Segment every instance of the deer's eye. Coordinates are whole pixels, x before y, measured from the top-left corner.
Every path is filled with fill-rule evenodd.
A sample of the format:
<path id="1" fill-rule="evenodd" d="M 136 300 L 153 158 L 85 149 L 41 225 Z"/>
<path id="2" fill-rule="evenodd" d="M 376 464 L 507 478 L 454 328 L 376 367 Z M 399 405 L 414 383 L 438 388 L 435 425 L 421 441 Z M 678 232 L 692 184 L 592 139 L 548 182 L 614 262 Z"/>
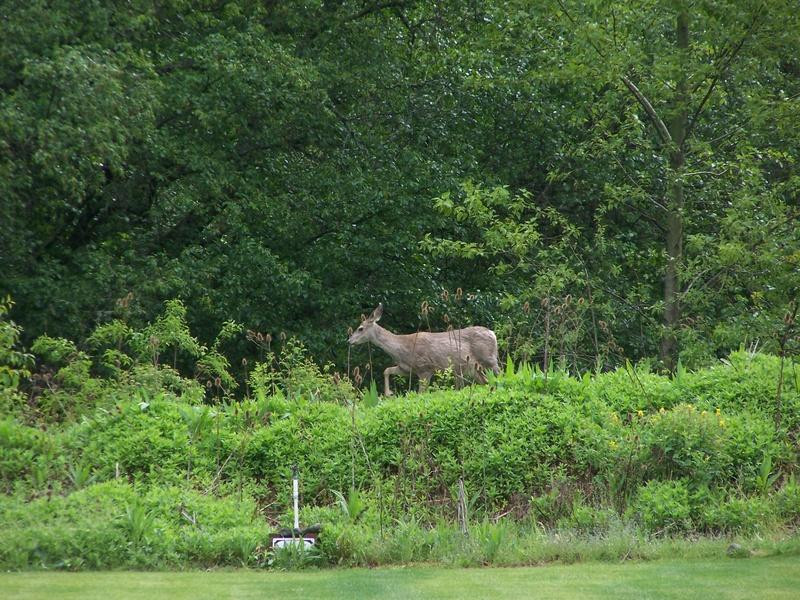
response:
<path id="1" fill-rule="evenodd" d="M 363 325 L 358 327 L 358 331 L 360 331 L 364 329 Z"/>

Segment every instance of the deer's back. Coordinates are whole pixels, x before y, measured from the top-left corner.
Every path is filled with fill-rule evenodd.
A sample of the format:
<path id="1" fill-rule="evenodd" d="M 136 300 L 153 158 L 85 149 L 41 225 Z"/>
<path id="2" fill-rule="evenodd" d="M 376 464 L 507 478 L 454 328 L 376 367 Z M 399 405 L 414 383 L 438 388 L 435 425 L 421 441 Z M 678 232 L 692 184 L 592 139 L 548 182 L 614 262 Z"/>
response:
<path id="1" fill-rule="evenodd" d="M 415 356 L 414 363 L 418 370 L 431 371 L 445 369 L 451 366 L 458 366 L 476 362 L 484 366 L 489 367 L 496 365 L 497 357 L 497 344 L 495 334 L 489 329 L 479 326 L 474 326 L 461 329 L 442 332 L 421 332 L 417 334 L 411 334 L 412 339 L 416 335 L 415 346 Z"/>

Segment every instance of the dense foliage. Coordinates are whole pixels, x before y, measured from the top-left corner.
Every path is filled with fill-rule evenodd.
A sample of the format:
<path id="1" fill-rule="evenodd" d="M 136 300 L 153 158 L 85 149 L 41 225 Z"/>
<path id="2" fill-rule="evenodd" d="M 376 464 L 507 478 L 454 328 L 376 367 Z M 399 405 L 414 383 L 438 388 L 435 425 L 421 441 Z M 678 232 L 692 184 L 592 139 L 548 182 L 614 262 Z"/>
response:
<path id="1" fill-rule="evenodd" d="M 157 1 L 9 0 L 0 14 L 0 567 L 86 568 L 246 564 L 365 564 L 435 559 L 462 564 L 515 563 L 579 555 L 590 545 L 605 556 L 648 555 L 647 541 L 678 535 L 782 535 L 798 526 L 800 235 L 800 102 L 800 14 L 791 0 L 630 1 L 518 0 Z M 381 400 L 373 383 L 386 358 L 368 346 L 347 350 L 345 331 L 380 300 L 386 304 L 386 325 L 407 332 L 484 324 L 497 331 L 505 372 L 483 387 L 451 391 L 452 373 L 440 374 L 431 393 Z M 325 525 L 318 553 L 273 555 L 265 550 L 265 534 L 287 521 L 288 473 L 295 463 L 302 470 L 304 521 Z"/>
<path id="2" fill-rule="evenodd" d="M 645 364 L 576 377 L 563 370 L 509 364 L 488 386 L 436 390 L 381 401 L 374 389 L 359 392 L 346 378 L 316 365 L 296 341 L 252 366 L 241 400 L 225 387 L 227 360 L 212 347 L 199 345 L 186 327 L 181 303 L 170 302 L 163 315 L 140 330 L 100 327 L 92 334 L 91 355 L 62 338 L 41 337 L 33 344 L 50 373 L 30 376 L 23 366 L 31 360 L 14 349 L 19 329 L 3 319 L 0 355 L 4 359 L 0 417 L 0 567 L 13 568 L 179 567 L 193 565 L 270 565 L 287 568 L 311 564 L 368 564 L 434 560 L 463 564 L 528 564 L 543 560 L 659 555 L 651 541 L 698 534 L 788 539 L 800 521 L 800 486 L 797 481 L 800 422 L 800 375 L 797 364 L 782 357 L 741 350 L 713 367 L 690 372 L 681 367 L 671 376 L 655 373 Z M 319 546 L 313 554 L 268 552 L 268 533 L 290 522 L 290 472 L 296 464 L 302 476 L 302 521 L 324 525 Z M 161 354 L 177 361 L 187 353 L 195 363 L 197 377 L 184 378 Z M 450 387 L 445 373 L 437 385 Z"/>
<path id="3" fill-rule="evenodd" d="M 798 11 L 791 0 L 715 0 L 711 2 L 439 1 L 184 2 L 172 1 L 6 1 L 0 25 L 0 290 L 17 301 L 13 316 L 26 329 L 26 343 L 43 333 L 82 340 L 98 324 L 122 317 L 137 327 L 153 319 L 166 299 L 182 297 L 201 343 L 209 345 L 225 321 L 233 319 L 255 332 L 300 336 L 318 360 L 345 365 L 344 331 L 363 312 L 384 300 L 394 328 L 405 330 L 480 322 L 498 330 L 504 351 L 544 365 L 556 359 L 582 369 L 657 356 L 669 367 L 709 365 L 744 342 L 775 352 L 796 352 L 798 268 L 798 184 L 800 57 Z M 239 360 L 258 353 L 236 338 L 230 341 L 239 382 L 245 379 Z"/>

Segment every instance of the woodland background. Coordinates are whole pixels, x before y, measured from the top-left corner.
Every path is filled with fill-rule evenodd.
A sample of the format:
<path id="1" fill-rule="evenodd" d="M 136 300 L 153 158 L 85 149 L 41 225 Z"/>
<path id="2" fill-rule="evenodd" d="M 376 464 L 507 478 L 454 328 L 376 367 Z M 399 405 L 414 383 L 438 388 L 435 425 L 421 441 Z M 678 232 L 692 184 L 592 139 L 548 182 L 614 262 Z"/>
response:
<path id="1" fill-rule="evenodd" d="M 9 0 L 0 10 L 0 293 L 10 295 L 27 344 L 43 333 L 79 340 L 114 317 L 140 328 L 160 314 L 167 299 L 182 298 L 192 330 L 207 344 L 229 319 L 251 331 L 250 340 L 298 336 L 318 361 L 346 365 L 346 329 L 382 300 L 387 308 L 386 325 L 397 332 L 481 323 L 497 329 L 503 354 L 544 365 L 557 361 L 576 371 L 651 358 L 664 368 L 705 366 L 743 345 L 778 353 L 796 352 L 800 248 L 797 160 L 800 153 L 800 16 L 793 1 L 433 1 L 146 1 L 122 2 Z M 243 335 L 224 342 L 234 365 L 259 351 Z"/>

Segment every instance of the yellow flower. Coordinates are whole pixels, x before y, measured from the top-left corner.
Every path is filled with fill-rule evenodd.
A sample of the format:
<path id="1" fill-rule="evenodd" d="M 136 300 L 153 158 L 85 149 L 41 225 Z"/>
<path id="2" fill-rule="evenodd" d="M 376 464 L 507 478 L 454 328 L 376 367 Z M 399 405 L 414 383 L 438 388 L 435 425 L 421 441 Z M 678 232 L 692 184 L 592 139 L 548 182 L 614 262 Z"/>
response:
<path id="1" fill-rule="evenodd" d="M 662 406 L 659 410 L 659 413 L 664 414 L 665 414 L 666 411 L 665 410 Z"/>
<path id="2" fill-rule="evenodd" d="M 639 417 L 643 417 L 644 414 L 642 410 L 637 410 L 637 416 Z"/>
<path id="3" fill-rule="evenodd" d="M 724 419 L 720 419 L 719 422 L 720 427 L 724 428 L 726 425 L 726 421 Z"/>
<path id="4" fill-rule="evenodd" d="M 609 447 L 612 449 L 616 449 L 618 445 L 617 441 L 615 440 L 610 440 L 609 443 Z"/>
<path id="5" fill-rule="evenodd" d="M 707 415 L 707 411 L 705 410 L 704 409 L 701 413 L 702 416 L 706 416 Z"/>
<path id="6" fill-rule="evenodd" d="M 720 409 L 718 408 L 715 409 L 715 414 L 718 415 L 722 414 L 721 413 Z"/>

